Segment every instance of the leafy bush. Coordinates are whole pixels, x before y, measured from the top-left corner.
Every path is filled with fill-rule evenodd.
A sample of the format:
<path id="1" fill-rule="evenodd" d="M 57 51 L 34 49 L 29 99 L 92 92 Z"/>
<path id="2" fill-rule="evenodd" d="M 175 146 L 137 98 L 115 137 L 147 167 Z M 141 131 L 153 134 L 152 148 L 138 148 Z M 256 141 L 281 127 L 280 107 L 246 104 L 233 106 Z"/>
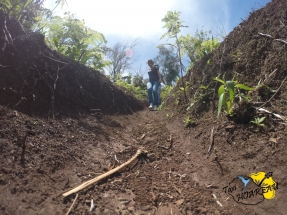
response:
<path id="1" fill-rule="evenodd" d="M 117 79 L 115 83 L 115 84 L 119 86 L 125 90 L 125 92 L 129 92 L 133 94 L 140 100 L 146 100 L 148 96 L 147 95 L 147 90 L 142 88 L 138 86 L 137 87 L 132 84 L 128 84 L 130 83 L 124 81 L 120 79 Z"/>
<path id="2" fill-rule="evenodd" d="M 161 93 L 161 101 L 164 101 L 167 96 L 171 94 L 170 93 L 173 88 L 173 86 L 171 86 L 167 85 L 166 87 L 162 88 Z"/>

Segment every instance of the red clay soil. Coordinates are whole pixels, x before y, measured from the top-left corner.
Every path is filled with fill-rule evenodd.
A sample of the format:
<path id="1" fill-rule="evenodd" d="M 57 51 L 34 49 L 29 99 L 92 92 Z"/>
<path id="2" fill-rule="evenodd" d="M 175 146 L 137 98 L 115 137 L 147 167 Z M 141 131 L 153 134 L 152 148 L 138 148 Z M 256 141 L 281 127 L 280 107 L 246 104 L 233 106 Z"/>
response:
<path id="1" fill-rule="evenodd" d="M 187 93 L 189 99 L 186 103 L 184 93 L 177 89 L 181 87 L 179 83 L 164 102 L 162 111 L 150 111 L 143 109 L 143 103 L 114 85 L 99 72 L 80 65 L 63 57 L 46 46 L 42 35 L 31 33 L 25 34 L 17 28 L 14 21 L 7 22 L 7 26 L 14 40 L 14 44 L 9 44 L 0 60 L 0 193 L 0 213 L 5 215 L 66 214 L 77 196 L 74 205 L 68 214 L 156 214 L 160 215 L 169 214 L 226 214 L 286 214 L 287 208 L 286 158 L 287 120 L 274 114 L 258 113 L 258 106 L 281 116 L 287 116 L 286 68 L 287 14 L 285 1 L 274 0 L 265 7 L 252 13 L 249 18 L 232 31 L 221 44 L 219 48 L 206 57 L 185 76 L 185 83 L 189 85 Z M 258 87 L 250 96 L 250 102 L 243 104 L 236 101 L 235 113 L 233 117 L 228 117 L 223 113 L 217 118 L 217 93 L 218 85 L 211 79 L 223 73 L 228 81 L 237 73 L 236 80 L 250 86 L 256 86 L 261 79 L 267 87 Z M 76 193 L 64 198 L 63 193 L 122 164 L 133 156 L 139 148 L 144 148 L 145 152 L 129 165 L 111 176 Z M 262 179 L 262 183 L 254 183 L 250 180 L 246 187 L 239 181 L 238 175 L 248 179 L 250 173 L 272 172 L 272 179 L 276 182 L 274 198 L 266 200 L 261 191 L 271 177 Z M 249 122 L 249 117 L 265 117 L 264 126 L 257 126 Z M 209 85 L 210 90 L 199 91 L 198 85 Z M 183 121 L 189 116 L 192 121 L 189 126 L 185 126 Z M 95 207 L 90 211 L 92 199 Z"/>

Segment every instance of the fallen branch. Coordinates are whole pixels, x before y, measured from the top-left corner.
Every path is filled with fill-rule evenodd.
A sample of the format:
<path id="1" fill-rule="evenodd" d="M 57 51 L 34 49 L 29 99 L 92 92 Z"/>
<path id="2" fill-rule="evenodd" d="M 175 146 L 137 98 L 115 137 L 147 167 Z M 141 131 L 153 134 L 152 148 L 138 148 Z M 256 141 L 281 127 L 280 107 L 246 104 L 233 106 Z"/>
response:
<path id="1" fill-rule="evenodd" d="M 133 161 L 140 155 L 144 152 L 143 151 L 142 149 L 138 149 L 138 150 L 134 156 L 130 159 L 121 165 L 97 177 L 86 182 L 85 182 L 77 187 L 63 194 L 64 197 L 68 196 L 81 190 L 103 179 L 107 177 L 120 170 L 124 167 L 128 165 Z"/>
<path id="2" fill-rule="evenodd" d="M 264 104 L 259 107 L 260 109 L 262 107 L 272 100 L 273 98 L 278 92 L 282 86 L 285 81 L 287 77 L 287 76 L 286 76 L 279 87 L 269 100 L 264 103 Z"/>
<path id="3" fill-rule="evenodd" d="M 71 206 L 66 214 L 66 215 L 70 215 L 69 214 L 71 211 L 78 197 L 78 194 L 77 194 Z"/>
<path id="4" fill-rule="evenodd" d="M 258 108 L 257 110 L 259 111 L 263 111 L 263 112 L 271 114 L 280 119 L 286 122 L 287 122 L 287 117 L 282 116 L 278 114 L 273 113 L 267 110 L 262 108 Z"/>

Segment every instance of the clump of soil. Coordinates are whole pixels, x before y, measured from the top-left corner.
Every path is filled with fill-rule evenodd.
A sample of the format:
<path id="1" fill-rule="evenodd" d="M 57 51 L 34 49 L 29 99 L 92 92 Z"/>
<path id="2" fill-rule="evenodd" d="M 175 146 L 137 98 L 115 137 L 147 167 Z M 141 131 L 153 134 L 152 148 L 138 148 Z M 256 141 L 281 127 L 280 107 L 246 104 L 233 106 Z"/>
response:
<path id="1" fill-rule="evenodd" d="M 0 214 L 66 214 L 75 199 L 76 193 L 64 198 L 61 194 L 88 180 L 119 166 L 133 156 L 138 148 L 142 147 L 147 151 L 124 169 L 101 181 L 79 192 L 70 214 L 208 214 L 285 214 L 287 197 L 286 186 L 286 142 L 287 138 L 286 125 L 287 102 L 286 83 L 286 45 L 277 39 L 287 40 L 286 2 L 278 0 L 274 0 L 266 6 L 252 13 L 249 18 L 233 30 L 216 50 L 207 56 L 183 78 L 189 85 L 188 98 L 192 98 L 201 84 L 210 88 L 199 91 L 200 99 L 187 102 L 180 88 L 180 81 L 171 94 L 161 111 L 142 110 L 142 102 L 118 89 L 98 71 L 93 70 L 69 60 L 48 48 L 45 44 L 42 35 L 24 32 L 12 20 L 6 24 L 15 42 L 7 46 L 4 55 L 1 59 L 0 76 L 0 162 Z M 255 87 L 247 103 L 243 103 L 237 110 L 259 118 L 266 117 L 260 125 L 249 123 L 245 113 L 240 121 L 240 116 L 228 117 L 223 113 L 217 118 L 217 85 L 212 78 L 224 74 L 227 81 L 235 76 L 239 83 Z M 254 205 L 246 205 L 240 202 L 232 195 L 233 185 L 242 183 L 237 176 L 242 176 L 247 180 L 250 173 L 263 172 L 273 172 L 273 178 L 279 185 L 274 198 Z M 263 97 L 258 83 L 268 86 L 271 93 L 268 97 Z M 186 119 L 190 119 L 191 126 L 185 127 Z M 91 200 L 96 207 L 90 212 Z M 207 70 L 203 70 L 208 60 L 210 62 Z M 271 113 L 257 109 L 261 106 Z M 241 186 L 235 193 L 243 193 Z M 242 91 L 241 97 L 246 96 L 248 92 Z M 253 189 L 262 189 L 254 184 Z M 273 38 L 266 36 L 261 34 L 270 34 Z M 248 203 L 248 195 L 243 202 Z M 55 117 L 52 118 L 53 106 Z"/>

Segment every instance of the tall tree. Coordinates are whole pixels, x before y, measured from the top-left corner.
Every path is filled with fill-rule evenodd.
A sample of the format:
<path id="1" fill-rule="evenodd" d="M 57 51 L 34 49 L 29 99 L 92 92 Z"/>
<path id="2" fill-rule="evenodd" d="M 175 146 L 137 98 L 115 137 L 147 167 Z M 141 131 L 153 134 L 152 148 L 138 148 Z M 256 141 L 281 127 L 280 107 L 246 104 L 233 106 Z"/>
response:
<path id="1" fill-rule="evenodd" d="M 137 44 L 137 40 L 131 41 L 124 40 L 126 41 L 116 43 L 111 47 L 105 47 L 105 53 L 107 58 L 111 63 L 112 64 L 108 65 L 107 69 L 112 78 L 115 79 L 117 75 L 117 74 L 121 74 L 125 71 L 131 69 L 133 64 L 136 60 L 136 56 L 133 51 Z"/>
<path id="2" fill-rule="evenodd" d="M 183 54 L 181 49 L 181 45 L 179 40 L 178 38 L 180 31 L 181 33 L 181 28 L 186 27 L 188 26 L 184 26 L 182 21 L 180 20 L 179 15 L 180 17 L 180 12 L 178 11 L 173 11 L 175 12 L 169 11 L 168 11 L 164 18 L 161 20 L 166 24 L 162 27 L 165 28 L 166 28 L 167 32 L 162 35 L 161 39 L 167 37 L 167 40 L 171 39 L 175 40 L 173 45 L 172 43 L 170 43 L 166 45 L 170 45 L 176 48 L 178 58 L 178 62 L 180 67 L 181 77 L 181 81 L 184 91 L 183 90 L 184 94 L 185 101 L 187 101 L 186 91 L 185 86 L 185 84 L 183 80 L 183 70 L 184 66 L 182 62 L 182 58 L 181 58 Z"/>
<path id="3" fill-rule="evenodd" d="M 165 81 L 167 85 L 172 85 L 179 75 L 179 71 L 178 58 L 176 52 L 175 54 L 175 49 L 171 46 L 168 47 L 164 46 L 159 46 L 159 52 L 158 56 L 153 60 L 159 65 L 161 74 L 162 74 Z"/>

